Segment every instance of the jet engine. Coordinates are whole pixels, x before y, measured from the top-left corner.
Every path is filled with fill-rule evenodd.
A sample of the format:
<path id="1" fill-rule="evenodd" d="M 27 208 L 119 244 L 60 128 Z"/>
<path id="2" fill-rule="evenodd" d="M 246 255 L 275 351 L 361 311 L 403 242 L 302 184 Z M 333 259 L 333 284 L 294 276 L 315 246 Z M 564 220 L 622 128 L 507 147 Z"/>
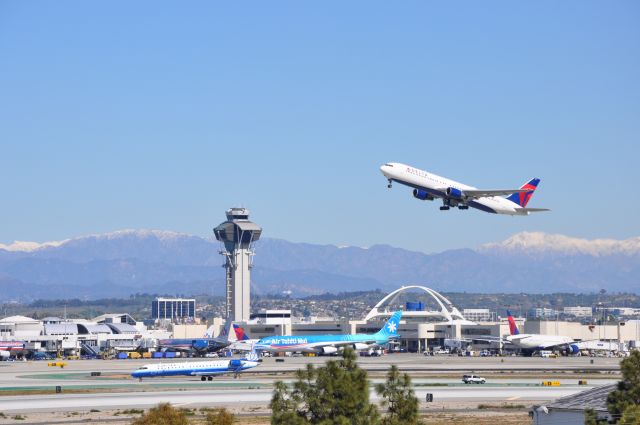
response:
<path id="1" fill-rule="evenodd" d="M 368 344 L 360 343 L 354 343 L 353 346 L 354 350 L 364 350 L 369 348 L 369 346 Z"/>
<path id="2" fill-rule="evenodd" d="M 0 351 L 0 358 L 6 358 L 10 357 L 10 353 L 9 351 L 1 350 Z"/>
<path id="3" fill-rule="evenodd" d="M 446 193 L 449 197 L 457 199 L 462 199 L 465 197 L 464 192 L 458 189 L 451 187 L 450 187 L 446 189 Z"/>
<path id="4" fill-rule="evenodd" d="M 413 192 L 413 196 L 418 199 L 423 200 L 427 200 L 431 201 L 435 199 L 434 197 L 427 192 L 421 189 L 414 189 Z"/>
<path id="5" fill-rule="evenodd" d="M 580 352 L 580 351 L 579 347 L 575 344 L 570 344 L 566 350 L 566 353 L 569 354 L 579 354 Z"/>
<path id="6" fill-rule="evenodd" d="M 332 354 L 337 352 L 339 350 L 335 347 L 331 346 L 324 346 L 326 347 L 322 347 L 322 352 L 325 354 Z"/>
<path id="7" fill-rule="evenodd" d="M 243 366 L 243 364 L 242 360 L 237 359 L 233 359 L 231 360 L 230 360 L 228 365 L 228 369 L 237 369 Z"/>

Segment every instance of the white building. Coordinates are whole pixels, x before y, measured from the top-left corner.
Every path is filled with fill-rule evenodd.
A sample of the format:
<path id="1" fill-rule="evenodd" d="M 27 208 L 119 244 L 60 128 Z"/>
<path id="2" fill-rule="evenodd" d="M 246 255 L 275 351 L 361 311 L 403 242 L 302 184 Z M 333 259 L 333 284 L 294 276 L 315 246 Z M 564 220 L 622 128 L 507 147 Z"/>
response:
<path id="1" fill-rule="evenodd" d="M 490 322 L 496 320 L 496 314 L 488 309 L 463 309 L 463 315 L 467 320 L 475 322 Z"/>
<path id="2" fill-rule="evenodd" d="M 590 307 L 572 306 L 568 307 L 563 307 L 563 312 L 565 315 L 579 317 L 591 317 L 592 315 L 592 308 Z"/>
<path id="3" fill-rule="evenodd" d="M 42 322 L 28 317 L 16 315 L 4 318 L 0 320 L 0 340 L 7 340 L 24 339 L 42 334 L 43 326 Z"/>

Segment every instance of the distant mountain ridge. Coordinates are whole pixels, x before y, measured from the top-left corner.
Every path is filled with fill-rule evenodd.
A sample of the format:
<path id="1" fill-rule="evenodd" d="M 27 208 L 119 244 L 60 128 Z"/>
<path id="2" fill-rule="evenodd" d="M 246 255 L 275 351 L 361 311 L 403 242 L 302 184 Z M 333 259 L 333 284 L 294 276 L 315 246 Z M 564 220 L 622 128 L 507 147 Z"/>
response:
<path id="1" fill-rule="evenodd" d="M 579 254 L 595 256 L 602 256 L 618 254 L 627 255 L 640 255 L 640 237 L 636 237 L 623 240 L 605 239 L 596 239 L 592 240 L 573 238 L 567 236 L 555 234 L 548 234 L 540 232 L 522 232 L 514 235 L 502 242 L 486 244 L 480 247 L 479 251 L 526 251 L 533 252 L 549 251 L 560 252 L 567 255 L 574 254 Z"/>
<path id="2" fill-rule="evenodd" d="M 366 248 L 294 243 L 279 239 L 263 238 L 256 245 L 255 266 L 253 272 L 253 289 L 259 293 L 275 293 L 288 289 L 297 295 L 376 289 L 391 290 L 401 285 L 416 283 L 451 292 L 547 292 L 551 291 L 592 292 L 600 290 L 637 292 L 640 287 L 640 237 L 618 241 L 609 239 L 586 240 L 551 234 L 525 232 L 514 235 L 503 242 L 486 244 L 475 250 L 465 249 L 451 250 L 435 254 L 427 254 L 384 245 L 376 245 Z M 92 235 L 45 243 L 19 242 L 0 246 L 0 300 L 44 298 L 123 296 L 138 292 L 196 294 L 223 294 L 224 271 L 217 241 L 177 232 L 154 230 L 122 230 L 115 232 Z"/>

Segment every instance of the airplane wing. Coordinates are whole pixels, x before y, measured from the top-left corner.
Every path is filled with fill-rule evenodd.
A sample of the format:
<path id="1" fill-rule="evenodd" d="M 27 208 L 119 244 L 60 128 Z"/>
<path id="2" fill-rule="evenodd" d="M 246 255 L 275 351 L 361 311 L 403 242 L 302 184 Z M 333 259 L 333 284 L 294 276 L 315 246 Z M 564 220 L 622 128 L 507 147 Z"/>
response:
<path id="1" fill-rule="evenodd" d="M 544 348 L 546 349 L 551 348 L 556 348 L 569 347 L 573 345 L 580 347 L 581 344 L 587 342 L 595 341 L 599 341 L 599 339 L 595 338 L 597 339 L 592 339 L 579 341 L 560 343 L 545 346 Z"/>
<path id="2" fill-rule="evenodd" d="M 469 198 L 478 198 L 496 196 L 505 196 L 510 195 L 516 193 L 520 193 L 529 192 L 529 189 L 510 189 L 506 190 L 463 190 L 465 196 Z"/>

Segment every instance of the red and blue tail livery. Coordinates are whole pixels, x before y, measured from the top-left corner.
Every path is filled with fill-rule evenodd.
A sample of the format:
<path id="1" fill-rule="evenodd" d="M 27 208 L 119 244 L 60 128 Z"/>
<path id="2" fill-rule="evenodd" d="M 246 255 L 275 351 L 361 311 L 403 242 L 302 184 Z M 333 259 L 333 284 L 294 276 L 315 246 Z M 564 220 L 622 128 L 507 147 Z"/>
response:
<path id="1" fill-rule="evenodd" d="M 523 192 L 514 193 L 507 198 L 507 199 L 519 205 L 520 207 L 525 208 L 536 189 L 540 181 L 540 178 L 533 178 L 528 182 L 523 185 L 520 189 L 525 191 Z"/>
<path id="2" fill-rule="evenodd" d="M 238 341 L 242 341 L 249 340 L 248 336 L 245 332 L 243 328 L 236 324 L 233 324 L 233 328 L 235 332 L 236 337 Z"/>
<path id="3" fill-rule="evenodd" d="M 510 311 L 508 310 L 507 309 L 508 321 L 511 335 L 519 335 L 520 333 L 518 329 L 514 319 Z"/>

